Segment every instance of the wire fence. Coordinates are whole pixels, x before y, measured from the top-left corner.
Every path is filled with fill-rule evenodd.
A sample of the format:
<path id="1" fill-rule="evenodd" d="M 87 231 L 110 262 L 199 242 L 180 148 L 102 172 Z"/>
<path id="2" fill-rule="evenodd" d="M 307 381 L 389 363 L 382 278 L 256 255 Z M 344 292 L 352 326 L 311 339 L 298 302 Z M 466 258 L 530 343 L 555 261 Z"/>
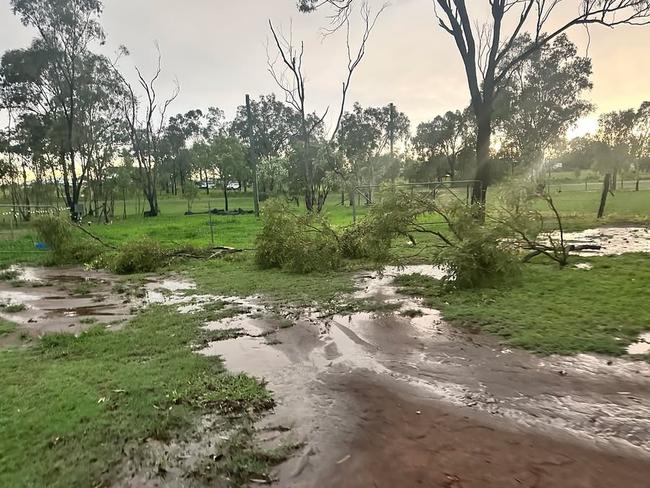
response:
<path id="1" fill-rule="evenodd" d="M 475 186 L 481 183 L 475 180 L 458 180 L 456 181 L 442 181 L 419 183 L 409 183 L 394 185 L 390 188 L 395 188 L 420 197 L 429 198 L 443 203 L 458 202 L 467 205 L 471 205 L 472 192 Z M 368 208 L 381 199 L 381 185 L 366 185 L 356 187 L 350 199 L 349 205 L 352 213 L 352 221 L 355 223 L 360 214 L 364 214 Z"/>

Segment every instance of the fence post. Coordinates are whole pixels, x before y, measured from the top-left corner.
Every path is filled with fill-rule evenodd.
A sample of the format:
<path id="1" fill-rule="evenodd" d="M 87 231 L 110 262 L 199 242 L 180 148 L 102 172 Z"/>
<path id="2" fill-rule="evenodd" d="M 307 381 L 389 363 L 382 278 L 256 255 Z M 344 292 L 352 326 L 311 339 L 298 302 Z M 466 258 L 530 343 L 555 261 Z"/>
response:
<path id="1" fill-rule="evenodd" d="M 608 194 L 610 191 L 611 178 L 611 174 L 607 173 L 604 178 L 603 188 L 601 198 L 601 200 L 597 216 L 598 219 L 601 219 L 604 215 L 607 199 Z"/>
<path id="2" fill-rule="evenodd" d="M 10 221 L 10 228 L 11 240 L 13 241 L 15 240 L 14 229 L 14 214 L 13 210 L 11 210 Z"/>
<path id="3" fill-rule="evenodd" d="M 210 203 L 210 201 L 208 198 L 208 206 L 209 222 L 211 238 L 211 243 L 214 248 L 215 241 L 214 243 L 214 229 L 212 215 L 212 211 Z"/>

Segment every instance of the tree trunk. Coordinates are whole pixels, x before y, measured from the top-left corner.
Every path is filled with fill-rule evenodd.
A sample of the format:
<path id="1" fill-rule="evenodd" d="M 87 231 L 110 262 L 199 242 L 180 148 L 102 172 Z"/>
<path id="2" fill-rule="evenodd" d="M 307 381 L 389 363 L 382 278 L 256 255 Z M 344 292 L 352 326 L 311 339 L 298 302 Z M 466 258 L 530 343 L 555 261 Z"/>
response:
<path id="1" fill-rule="evenodd" d="M 229 211 L 228 192 L 228 184 L 226 181 L 228 180 L 224 180 L 223 187 L 224 195 L 225 207 L 225 211 L 228 212 Z"/>
<path id="2" fill-rule="evenodd" d="M 455 155 L 449 158 L 448 159 L 450 177 L 453 182 L 455 180 L 456 166 L 456 157 Z"/>
<path id="3" fill-rule="evenodd" d="M 145 213 L 147 214 L 144 216 L 151 217 L 156 217 L 158 214 L 157 198 L 156 197 L 155 192 L 146 195 L 146 198 L 148 202 L 149 206 L 149 211 Z"/>
<path id="4" fill-rule="evenodd" d="M 607 173 L 604 178 L 603 189 L 599 208 L 597 218 L 599 219 L 603 218 L 605 211 L 606 204 L 608 195 L 610 192 L 611 178 L 611 174 Z"/>
<path id="5" fill-rule="evenodd" d="M 614 192 L 618 187 L 618 170 L 616 169 L 615 168 L 611 176 L 611 188 Z"/>
<path id="6" fill-rule="evenodd" d="M 472 204 L 477 206 L 477 217 L 480 221 L 484 221 L 487 190 L 490 182 L 490 145 L 492 132 L 491 125 L 491 110 L 483 106 L 476 111 L 477 119 L 476 163 L 477 163 L 474 186 L 472 192 Z"/>

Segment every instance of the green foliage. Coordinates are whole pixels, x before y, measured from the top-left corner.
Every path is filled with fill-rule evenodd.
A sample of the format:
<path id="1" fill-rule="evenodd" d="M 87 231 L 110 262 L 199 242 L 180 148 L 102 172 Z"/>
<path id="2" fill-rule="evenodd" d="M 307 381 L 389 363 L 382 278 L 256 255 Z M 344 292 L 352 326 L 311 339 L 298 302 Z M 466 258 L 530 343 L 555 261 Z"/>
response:
<path id="1" fill-rule="evenodd" d="M 370 257 L 370 250 L 371 246 L 369 240 L 371 234 L 369 230 L 369 223 L 365 219 L 343 229 L 340 238 L 341 253 L 345 257 L 351 259 L 358 259 Z"/>
<path id="2" fill-rule="evenodd" d="M 119 274 L 127 274 L 153 272 L 157 270 L 166 263 L 166 255 L 159 242 L 150 238 L 143 238 L 131 241 L 122 246 L 114 258 L 112 264 L 112 270 Z"/>
<path id="3" fill-rule="evenodd" d="M 520 274 L 520 266 L 517 254 L 504 241 L 509 235 L 506 228 L 498 225 L 486 224 L 480 224 L 475 218 L 472 208 L 462 204 L 449 205 L 445 211 L 445 217 L 449 224 L 449 233 L 443 240 L 445 245 L 438 247 L 433 256 L 434 263 L 446 268 L 449 273 L 445 283 L 456 288 L 463 289 L 477 288 L 502 284 L 516 280 Z"/>
<path id="4" fill-rule="evenodd" d="M 257 238 L 256 249 L 256 262 L 263 268 L 279 268 L 298 273 L 308 273 L 314 271 L 323 271 L 337 269 L 341 263 L 341 254 L 338 237 L 325 217 L 311 212 L 303 215 L 294 215 L 287 204 L 279 200 L 271 200 L 265 205 L 263 213 L 263 228 Z"/>
<path id="5" fill-rule="evenodd" d="M 449 271 L 447 284 L 459 288 L 472 288 L 495 285 L 517 277 L 519 268 L 516 254 L 504 244 L 509 229 L 503 225 L 483 224 L 476 221 L 474 209 L 460 202 L 444 204 L 428 195 L 423 196 L 386 188 L 382 194 L 379 202 L 372 208 L 364 221 L 355 229 L 349 232 L 348 249 L 357 256 L 370 257 L 379 262 L 395 260 L 391 253 L 395 239 L 402 236 L 415 243 L 417 235 L 435 237 L 435 244 L 424 249 L 422 256 L 429 259 L 431 263 L 444 267 Z M 433 216 L 442 218 L 446 225 L 445 229 L 435 230 L 421 221 L 424 216 L 429 218 Z"/>
<path id="6" fill-rule="evenodd" d="M 56 253 L 60 253 L 71 243 L 73 234 L 73 229 L 69 219 L 63 216 L 55 215 L 45 215 L 34 219 L 33 224 L 36 230 L 38 237 L 51 249 Z"/>
<path id="7" fill-rule="evenodd" d="M 547 354 L 594 353 L 622 355 L 629 344 L 637 340 L 639 334 L 650 329 L 650 308 L 638 306 L 647 300 L 647 284 L 650 279 L 649 259 L 647 254 L 628 254 L 620 256 L 583 259 L 594 267 L 588 271 L 570 267 L 560 268 L 544 261 L 526 264 L 522 268 L 522 278 L 516 287 L 488 288 L 477 290 L 451 290 L 442 286 L 440 282 L 421 275 L 402 276 L 396 279 L 400 292 L 423 297 L 428 306 L 441 310 L 445 320 L 453 325 L 483 330 L 501 336 L 509 344 Z"/>
<path id="8" fill-rule="evenodd" d="M 37 233 L 38 238 L 50 248 L 52 252 L 51 259 L 52 264 L 67 264 L 90 263 L 96 259 L 104 251 L 98 244 L 75 234 L 75 230 L 73 225 L 67 216 L 55 215 L 45 215 L 34 219 L 33 224 Z"/>

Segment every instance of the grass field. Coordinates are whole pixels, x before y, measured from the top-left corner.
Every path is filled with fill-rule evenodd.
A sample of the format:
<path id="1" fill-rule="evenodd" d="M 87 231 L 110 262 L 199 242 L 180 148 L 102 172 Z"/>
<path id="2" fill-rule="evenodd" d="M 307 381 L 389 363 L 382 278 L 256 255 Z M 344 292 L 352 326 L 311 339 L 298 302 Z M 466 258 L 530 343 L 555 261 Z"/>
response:
<path id="1" fill-rule="evenodd" d="M 442 289 L 436 280 L 416 275 L 397 278 L 403 293 L 424 297 L 429 305 L 441 310 L 445 319 L 458 326 L 481 329 L 501 336 L 510 344 L 545 354 L 569 354 L 584 352 L 621 355 L 629 344 L 635 341 L 639 333 L 650 330 L 650 307 L 646 306 L 647 300 L 647 285 L 650 281 L 650 254 L 629 254 L 615 257 L 575 258 L 580 262 L 588 262 L 594 266 L 590 271 L 570 267 L 562 269 L 544 260 L 524 266 L 522 278 L 506 288 L 465 291 L 450 291 Z"/>
<path id="2" fill-rule="evenodd" d="M 260 222 L 252 215 L 224 216 L 210 216 L 206 214 L 184 215 L 188 205 L 184 199 L 162 197 L 160 201 L 161 215 L 155 218 L 146 218 L 134 214 L 136 207 L 134 202 L 127 202 L 130 212 L 126 220 L 118 217 L 110 224 L 86 223 L 87 228 L 110 244 L 116 245 L 145 236 L 153 238 L 166 246 L 191 245 L 201 247 L 210 246 L 214 239 L 214 244 L 246 249 L 254 248 L 256 236 L 260 228 Z M 606 217 L 600 221 L 595 218 L 600 196 L 600 191 L 554 191 L 552 195 L 564 218 L 567 228 L 578 230 L 599 225 L 612 224 L 642 223 L 650 221 L 650 191 L 620 191 L 609 197 Z M 19 261 L 38 262 L 43 258 L 43 253 L 36 250 L 34 246 L 37 239 L 29 224 L 23 224 L 11 234 L 5 215 L 0 221 L 0 264 Z M 353 223 L 352 207 L 340 205 L 335 194 L 329 200 L 325 213 L 335 226 L 344 226 Z M 207 211 L 209 201 L 212 208 L 223 208 L 223 199 L 211 195 L 210 200 L 204 195 L 193 204 L 193 212 Z M 247 196 L 231 196 L 231 208 L 252 209 L 252 199 Z M 357 208 L 357 217 L 361 219 L 368 209 L 362 205 Z M 491 199 L 496 198 L 497 191 L 493 191 Z M 549 214 L 548 225 L 554 224 Z M 297 212 L 304 211 L 302 207 L 296 207 Z"/>
<path id="3" fill-rule="evenodd" d="M 108 480 L 123 456 L 122 448 L 126 443 L 188 435 L 197 419 L 206 412 L 220 412 L 230 427 L 240 432 L 236 447 L 226 446 L 216 471 L 241 482 L 251 477 L 259 477 L 284 454 L 256 450 L 246 427 L 252 417 L 272 404 L 268 390 L 248 377 L 230 375 L 219 360 L 194 355 L 191 345 L 202 340 L 202 315 L 181 315 L 167 306 L 147 308 L 121 331 L 110 333 L 97 329 L 80 336 L 57 335 L 34 341 L 25 347 L 0 349 L 0 486 L 94 486 Z M 650 256 L 627 255 L 609 258 L 591 258 L 592 270 L 565 269 L 540 261 L 524 265 L 521 280 L 505 288 L 454 292 L 442 290 L 437 282 L 419 276 L 401 278 L 400 283 L 406 293 L 423 296 L 429 305 L 441 309 L 445 319 L 461 327 L 479 328 L 502 337 L 507 343 L 545 354 L 586 352 L 621 355 L 640 332 L 650 329 L 650 308 L 645 306 L 650 278 Z M 372 264 L 365 262 L 346 262 L 343 270 L 299 275 L 277 270 L 263 270 L 255 265 L 251 250 L 222 259 L 175 261 L 166 270 L 185 274 L 197 283 L 198 291 L 218 295 L 264 295 L 269 301 L 327 310 L 337 307 L 352 294 L 354 272 Z M 159 241 L 165 246 L 211 246 L 213 230 L 215 244 L 252 249 L 261 223 L 252 215 L 229 216 L 185 215 L 185 200 L 161 198 L 161 216 L 149 220 L 133 214 L 135 203 L 129 202 L 131 214 L 108 225 L 92 223 L 85 227 L 112 246 L 147 236 Z M 609 202 L 607 219 L 597 223 L 594 215 L 600 195 L 597 191 L 555 191 L 553 195 L 568 228 L 579 229 L 605 224 L 646 223 L 650 221 L 650 191 L 619 191 Z M 36 235 L 28 225 L 14 231 L 14 238 L 0 220 L 0 266 L 16 262 L 43 263 L 49 253 L 35 250 Z M 340 206 L 334 197 L 325 211 L 337 227 L 352 223 L 352 209 Z M 250 197 L 231 197 L 231 208 L 252 208 Z M 398 253 L 406 258 L 415 252 L 404 242 L 397 242 Z M 16 325 L 0 321 L 0 337 L 13 333 Z M 193 211 L 208 210 L 206 197 L 195 202 Z M 222 201 L 211 197 L 211 207 L 221 207 Z M 357 213 L 362 217 L 366 209 L 360 206 Z M 426 260 L 421 255 L 408 260 Z M 89 239 L 79 231 L 79 239 Z M 228 417 L 235 409 L 236 419 Z"/>
<path id="4" fill-rule="evenodd" d="M 123 457 L 123 448 L 133 442 L 140 444 L 147 439 L 166 440 L 173 436 L 192 431 L 198 415 L 207 412 L 224 414 L 225 430 L 240 429 L 244 436 L 250 417 L 272 406 L 270 394 L 258 382 L 242 375 L 232 375 L 224 370 L 220 361 L 193 353 L 190 346 L 201 339 L 200 323 L 207 318 L 200 314 L 182 315 L 168 307 L 154 307 L 141 314 L 122 331 L 109 333 L 104 329 L 94 329 L 77 337 L 66 334 L 50 335 L 28 348 L 0 349 L 0 487 L 45 486 L 52 487 L 97 486 L 103 481 L 110 485 L 108 477 Z M 225 458 L 218 468 L 224 474 L 235 472 L 249 476 L 263 476 L 268 465 L 259 452 L 242 449 L 237 459 Z M 219 454 L 218 450 L 205 456 Z"/>

